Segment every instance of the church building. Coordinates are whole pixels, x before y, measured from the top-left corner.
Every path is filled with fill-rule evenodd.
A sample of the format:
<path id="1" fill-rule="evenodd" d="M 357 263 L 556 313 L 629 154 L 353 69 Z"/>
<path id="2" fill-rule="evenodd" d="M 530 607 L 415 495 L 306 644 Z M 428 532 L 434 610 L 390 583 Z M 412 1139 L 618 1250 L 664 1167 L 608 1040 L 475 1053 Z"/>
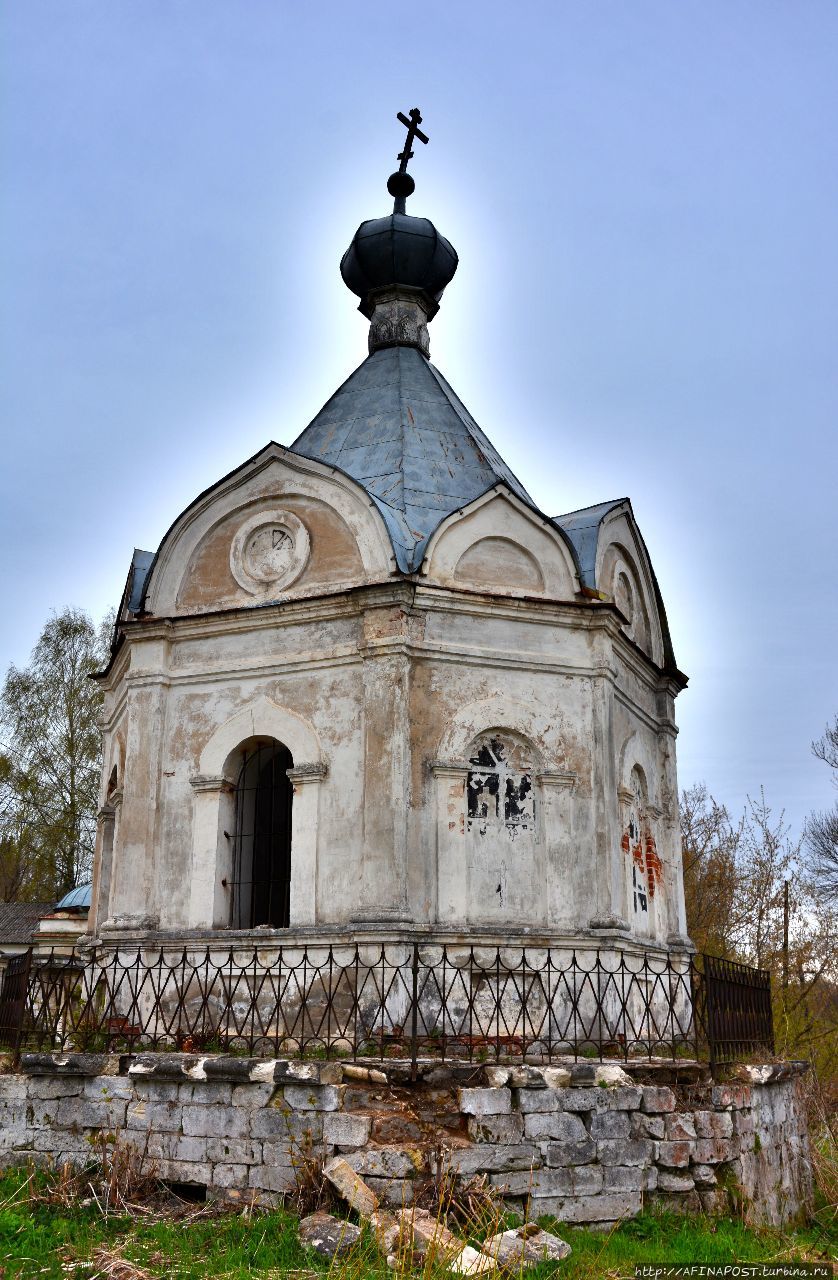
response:
<path id="1" fill-rule="evenodd" d="M 687 681 L 678 669 L 652 564 L 627 497 L 559 515 L 541 510 L 429 357 L 429 327 L 457 270 L 457 252 L 429 220 L 405 212 L 414 183 L 406 169 L 422 118 L 413 111 L 399 171 L 387 182 L 395 210 L 359 226 L 339 267 L 369 326 L 368 356 L 290 445 L 270 442 L 177 514 L 156 552 L 134 551 L 103 688 L 103 775 L 90 933 L 105 943 L 219 939 L 234 945 L 420 931 L 444 939 L 513 940 L 687 951 L 677 795 L 674 700 Z"/>

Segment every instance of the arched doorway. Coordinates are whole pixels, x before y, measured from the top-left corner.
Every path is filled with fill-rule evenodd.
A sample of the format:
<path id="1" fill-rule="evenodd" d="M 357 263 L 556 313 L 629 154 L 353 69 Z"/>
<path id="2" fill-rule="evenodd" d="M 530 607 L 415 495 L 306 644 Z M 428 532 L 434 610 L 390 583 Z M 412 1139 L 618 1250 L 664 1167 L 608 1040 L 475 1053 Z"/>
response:
<path id="1" fill-rule="evenodd" d="M 233 928 L 250 929 L 265 925 L 277 928 L 288 928 L 290 921 L 290 896 L 293 788 L 286 771 L 294 765 L 291 753 L 285 746 L 273 739 L 255 741 L 244 750 L 236 788 L 234 843 L 234 870 L 231 923 Z"/>

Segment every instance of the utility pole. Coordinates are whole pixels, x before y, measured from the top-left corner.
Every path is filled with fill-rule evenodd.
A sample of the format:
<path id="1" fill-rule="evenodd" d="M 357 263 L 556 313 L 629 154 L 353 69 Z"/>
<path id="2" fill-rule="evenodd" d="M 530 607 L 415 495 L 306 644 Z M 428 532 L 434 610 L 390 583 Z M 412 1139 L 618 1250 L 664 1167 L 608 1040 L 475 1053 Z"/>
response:
<path id="1" fill-rule="evenodd" d="M 782 984 L 784 990 L 788 988 L 789 977 L 789 881 L 787 878 L 784 882 L 783 909 L 783 951 Z"/>

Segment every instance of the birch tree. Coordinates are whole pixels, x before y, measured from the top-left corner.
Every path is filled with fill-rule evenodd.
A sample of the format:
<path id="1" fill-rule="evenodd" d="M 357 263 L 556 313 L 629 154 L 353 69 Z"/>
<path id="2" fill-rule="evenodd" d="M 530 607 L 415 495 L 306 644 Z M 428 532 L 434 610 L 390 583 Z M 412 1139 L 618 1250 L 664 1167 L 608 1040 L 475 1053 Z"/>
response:
<path id="1" fill-rule="evenodd" d="M 82 610 L 68 608 L 48 619 L 26 667 L 9 667 L 0 694 L 0 793 L 0 877 L 3 897 L 58 897 L 91 875 L 100 766 L 100 736 L 97 721 L 102 695 L 90 677 L 103 663 L 104 636 Z"/>

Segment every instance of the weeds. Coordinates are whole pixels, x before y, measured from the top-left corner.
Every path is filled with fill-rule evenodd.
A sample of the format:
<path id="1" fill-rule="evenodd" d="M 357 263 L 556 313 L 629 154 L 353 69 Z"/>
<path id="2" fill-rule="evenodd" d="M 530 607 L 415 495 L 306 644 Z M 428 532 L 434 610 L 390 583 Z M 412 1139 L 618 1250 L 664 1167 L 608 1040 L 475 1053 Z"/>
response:
<path id="1" fill-rule="evenodd" d="M 807 1080 L 807 1102 L 813 1171 L 818 1203 L 816 1216 L 819 1222 L 833 1226 L 838 1225 L 838 1114 L 835 1109 L 834 1098 L 812 1072 Z"/>
<path id="2" fill-rule="evenodd" d="M 84 1266 L 85 1273 L 90 1267 L 90 1275 L 85 1275 L 84 1280 L 156 1280 L 155 1276 L 144 1267 L 133 1262 L 120 1251 L 107 1248 L 97 1248 L 91 1256 L 89 1263 Z"/>
<path id="3" fill-rule="evenodd" d="M 486 1228 L 505 1220 L 510 1214 L 497 1191 L 489 1182 L 487 1175 L 478 1175 L 468 1179 L 462 1178 L 451 1167 L 445 1151 L 439 1146 L 433 1153 L 430 1165 L 434 1171 L 430 1177 L 417 1181 L 414 1187 L 414 1203 L 419 1207 L 430 1211 L 442 1219 L 448 1219 L 462 1228 L 474 1227 L 472 1234 L 479 1234 L 478 1228 Z M 495 1231 L 503 1229 L 495 1225 Z"/>
<path id="4" fill-rule="evenodd" d="M 307 1139 L 294 1144 L 292 1150 L 292 1162 L 295 1174 L 295 1187 L 286 1197 L 286 1202 L 300 1218 L 322 1209 L 328 1211 L 334 1204 L 333 1188 L 324 1174 L 322 1158 L 314 1153 L 311 1140 Z"/>
<path id="5" fill-rule="evenodd" d="M 141 1151 L 111 1133 L 99 1132 L 91 1142 L 91 1162 L 80 1168 L 66 1161 L 46 1169 L 39 1179 L 30 1171 L 30 1199 L 32 1203 L 70 1210 L 79 1205 L 94 1204 L 102 1216 L 129 1214 L 154 1197 L 159 1197 L 161 1187 L 156 1166 L 147 1160 L 145 1148 Z"/>

